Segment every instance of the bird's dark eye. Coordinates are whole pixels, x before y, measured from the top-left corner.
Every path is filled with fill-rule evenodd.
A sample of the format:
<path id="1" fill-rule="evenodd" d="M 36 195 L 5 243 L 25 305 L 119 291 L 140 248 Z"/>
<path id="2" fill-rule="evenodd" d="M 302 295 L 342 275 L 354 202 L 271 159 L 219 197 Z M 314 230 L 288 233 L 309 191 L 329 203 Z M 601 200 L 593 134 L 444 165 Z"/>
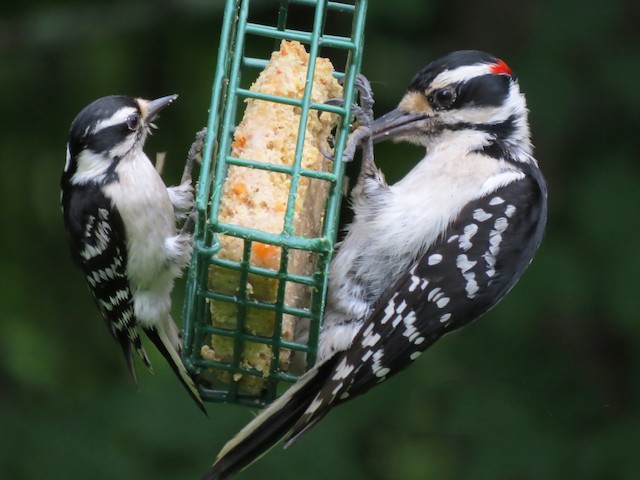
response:
<path id="1" fill-rule="evenodd" d="M 445 109 L 451 107 L 454 103 L 456 99 L 457 95 L 455 89 L 450 87 L 446 87 L 435 91 L 432 95 L 433 106 L 438 109 Z"/>
<path id="2" fill-rule="evenodd" d="M 126 123 L 128 129 L 132 131 L 135 131 L 138 127 L 139 122 L 139 118 L 138 114 L 132 114 L 127 118 Z"/>

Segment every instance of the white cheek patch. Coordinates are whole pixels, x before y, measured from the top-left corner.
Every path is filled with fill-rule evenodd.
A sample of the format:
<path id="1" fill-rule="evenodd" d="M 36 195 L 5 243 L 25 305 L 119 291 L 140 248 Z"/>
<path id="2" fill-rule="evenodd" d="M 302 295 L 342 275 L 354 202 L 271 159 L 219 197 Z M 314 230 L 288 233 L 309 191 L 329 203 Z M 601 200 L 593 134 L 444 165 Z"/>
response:
<path id="1" fill-rule="evenodd" d="M 137 140 L 137 132 L 132 132 L 121 142 L 114 146 L 109 152 L 109 156 L 112 158 L 121 158 L 125 156 L 136 146 Z"/>
<path id="2" fill-rule="evenodd" d="M 129 117 L 137 112 L 136 108 L 132 107 L 126 107 L 120 109 L 113 114 L 110 118 L 97 122 L 94 128 L 92 133 L 95 134 L 101 130 L 116 125 L 120 124 L 124 124 Z"/>
<path id="3" fill-rule="evenodd" d="M 455 110 L 450 113 L 451 123 L 463 122 L 461 123 L 493 124 L 505 121 L 514 113 L 508 109 L 497 109 L 492 106 L 479 107 L 468 107 L 461 111 L 456 112 Z"/>
<path id="4" fill-rule="evenodd" d="M 88 150 L 83 150 L 78 156 L 76 160 L 77 168 L 72 178 L 73 183 L 80 184 L 99 179 L 104 176 L 111 163 L 108 158 Z"/>

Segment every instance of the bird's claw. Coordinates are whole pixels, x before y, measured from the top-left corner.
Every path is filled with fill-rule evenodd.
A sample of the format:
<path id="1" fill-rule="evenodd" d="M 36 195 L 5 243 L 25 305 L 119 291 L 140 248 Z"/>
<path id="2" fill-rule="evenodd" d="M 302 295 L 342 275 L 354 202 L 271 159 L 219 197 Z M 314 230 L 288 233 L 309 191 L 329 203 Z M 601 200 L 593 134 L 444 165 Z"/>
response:
<path id="1" fill-rule="evenodd" d="M 197 133 L 194 141 L 189 149 L 182 177 L 181 183 L 191 183 L 192 179 L 192 174 L 194 162 L 201 163 L 202 161 L 202 155 L 207 132 L 207 128 L 205 127 Z"/>
<path id="2" fill-rule="evenodd" d="M 369 81 L 363 74 L 357 74 L 354 85 L 359 94 L 359 104 L 354 112 L 361 125 L 370 125 L 373 120 L 373 109 L 374 103 L 373 92 Z"/>
<path id="3" fill-rule="evenodd" d="M 178 187 L 172 187 L 182 200 L 179 205 L 174 204 L 174 208 L 177 207 L 176 210 L 181 212 L 177 219 L 180 220 L 187 217 L 180 231 L 180 236 L 191 236 L 195 230 L 196 217 L 194 193 L 194 189 L 192 185 L 192 173 L 194 163 L 202 164 L 202 154 L 207 132 L 206 127 L 196 133 L 195 139 L 188 151 L 187 158 L 183 172 L 181 182 Z"/>
<path id="4" fill-rule="evenodd" d="M 186 236 L 190 236 L 194 233 L 196 222 L 196 218 L 197 214 L 194 208 L 188 215 L 179 233 L 180 237 Z"/>
<path id="5" fill-rule="evenodd" d="M 359 104 L 351 104 L 350 109 L 352 114 L 358 122 L 358 127 L 350 134 L 342 154 L 341 158 L 343 162 L 349 162 L 353 160 L 357 148 L 366 138 L 371 136 L 370 126 L 373 120 L 373 107 L 374 103 L 373 94 L 369 81 L 363 74 L 357 74 L 354 85 L 359 94 Z M 343 105 L 344 101 L 341 97 L 327 100 L 326 104 L 333 105 Z M 335 159 L 333 155 L 321 149 L 322 154 L 327 158 L 331 160 Z"/>
<path id="6" fill-rule="evenodd" d="M 339 98 L 331 98 L 324 102 L 325 105 L 337 106 L 341 106 L 344 104 L 344 100 L 345 99 L 337 97 Z"/>

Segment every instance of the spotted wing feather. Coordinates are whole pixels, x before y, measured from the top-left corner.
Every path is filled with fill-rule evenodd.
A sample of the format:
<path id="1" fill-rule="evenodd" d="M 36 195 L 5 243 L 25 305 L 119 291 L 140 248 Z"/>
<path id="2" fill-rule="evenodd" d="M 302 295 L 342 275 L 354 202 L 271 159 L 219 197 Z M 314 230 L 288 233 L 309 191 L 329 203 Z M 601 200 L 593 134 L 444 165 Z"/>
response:
<path id="1" fill-rule="evenodd" d="M 488 311 L 512 288 L 530 262 L 541 241 L 546 218 L 546 191 L 542 180 L 527 176 L 522 179 L 503 187 L 463 209 L 456 220 L 447 230 L 381 300 L 372 314 L 364 323 L 348 351 L 341 353 L 334 370 L 305 413 L 287 436 L 289 445 L 321 418 L 336 404 L 366 392 L 372 387 L 406 367 L 442 335 L 461 327 Z"/>
<path id="2" fill-rule="evenodd" d="M 62 205 L 72 259 L 83 271 L 93 298 L 112 335 L 119 343 L 122 349 L 132 376 L 136 380 L 135 370 L 132 355 L 132 347 L 148 367 L 152 367 L 142 344 L 136 325 L 133 302 L 126 272 L 127 251 L 124 236 L 124 227 L 121 217 L 102 193 L 97 185 L 88 184 L 65 191 L 62 198 Z"/>

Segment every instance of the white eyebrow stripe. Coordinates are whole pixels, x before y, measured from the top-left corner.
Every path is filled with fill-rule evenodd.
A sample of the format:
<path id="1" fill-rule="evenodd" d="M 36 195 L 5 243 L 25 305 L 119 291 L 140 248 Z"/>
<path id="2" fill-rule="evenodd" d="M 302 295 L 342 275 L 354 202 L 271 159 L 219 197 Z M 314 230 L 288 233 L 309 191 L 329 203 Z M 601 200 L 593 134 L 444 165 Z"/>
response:
<path id="1" fill-rule="evenodd" d="M 128 117 L 137 112 L 134 107 L 125 107 L 116 111 L 110 118 L 97 122 L 93 130 L 94 134 L 99 131 L 112 126 L 125 123 Z"/>
<path id="2" fill-rule="evenodd" d="M 481 75 L 490 74 L 492 65 L 488 63 L 483 64 L 479 64 L 459 67 L 454 69 L 444 71 L 435 78 L 431 84 L 430 90 L 438 89 L 448 85 L 464 82 Z"/>

